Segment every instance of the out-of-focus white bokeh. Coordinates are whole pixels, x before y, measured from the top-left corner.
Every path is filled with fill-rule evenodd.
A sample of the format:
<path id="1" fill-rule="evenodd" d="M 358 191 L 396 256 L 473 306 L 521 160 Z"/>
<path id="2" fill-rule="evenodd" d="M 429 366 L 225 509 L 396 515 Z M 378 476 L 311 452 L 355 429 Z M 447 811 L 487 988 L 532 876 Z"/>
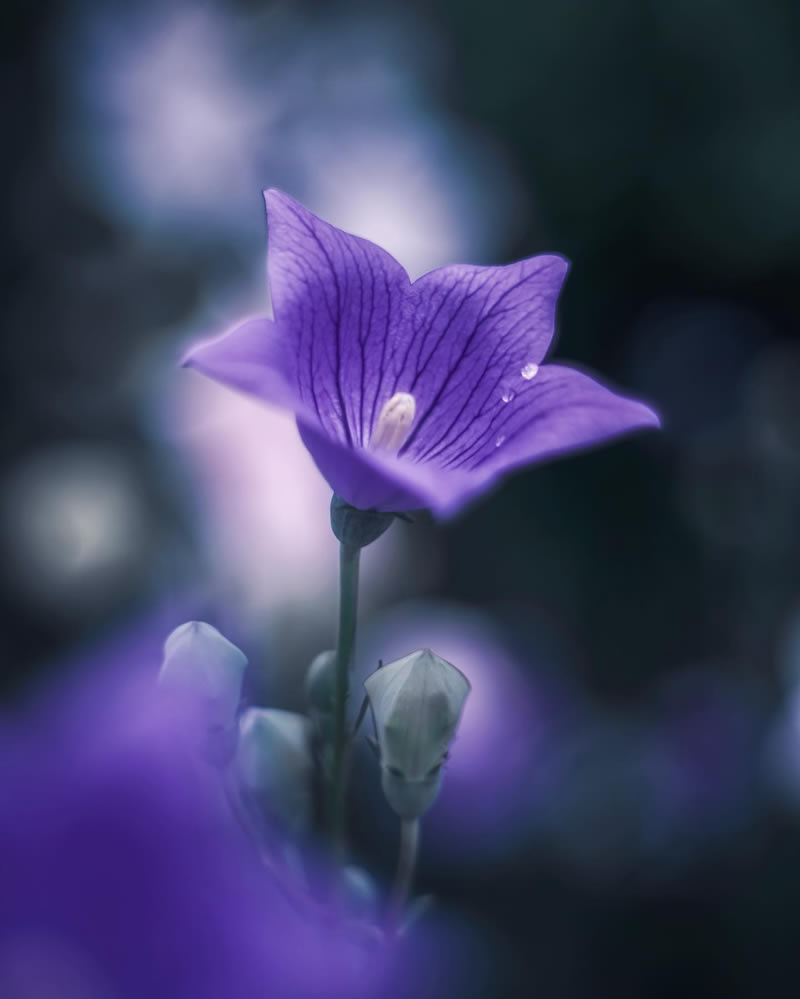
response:
<path id="1" fill-rule="evenodd" d="M 155 553 L 147 506 L 134 471 L 119 453 L 102 447 L 72 445 L 40 452 L 12 471 L 3 482 L 0 510 L 5 571 L 10 572 L 30 601 L 46 606 L 51 613 L 73 613 L 85 608 L 101 608 L 113 603 L 147 571 L 148 561 Z"/>
<path id="2" fill-rule="evenodd" d="M 204 241 L 218 228 L 248 247 L 263 229 L 258 194 L 263 187 L 280 186 L 332 221 L 383 244 L 416 275 L 443 263 L 487 257 L 506 246 L 520 218 L 521 192 L 508 159 L 491 137 L 468 129 L 437 105 L 434 67 L 445 60 L 431 26 L 389 8 L 343 12 L 323 30 L 287 7 L 235 15 L 218 4 L 187 4 L 183 6 L 150 4 L 98 16 L 95 10 L 75 27 L 74 61 L 64 67 L 73 110 L 64 133 L 65 163 L 73 181 L 136 229 L 157 229 L 161 238 L 193 232 Z"/>

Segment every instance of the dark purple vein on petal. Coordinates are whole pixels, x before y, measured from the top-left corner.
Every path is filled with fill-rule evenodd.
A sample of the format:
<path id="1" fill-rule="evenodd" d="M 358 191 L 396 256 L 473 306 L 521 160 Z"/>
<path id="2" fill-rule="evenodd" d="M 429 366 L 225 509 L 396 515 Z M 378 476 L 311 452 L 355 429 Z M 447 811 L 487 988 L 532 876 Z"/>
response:
<path id="1" fill-rule="evenodd" d="M 482 317 L 476 324 L 462 348 L 454 364 L 442 382 L 436 394 L 425 412 L 417 422 L 411 434 L 400 451 L 401 455 L 408 452 L 422 428 L 433 413 L 451 381 L 467 355 L 470 347 L 482 324 L 485 317 Z M 464 297 L 440 336 L 436 346 L 429 356 L 426 365 L 433 356 L 442 340 L 464 303 L 479 291 L 483 290 L 489 279 L 478 287 L 472 290 Z"/>
<path id="2" fill-rule="evenodd" d="M 425 361 L 421 363 L 422 348 L 424 344 L 424 336 L 417 359 L 416 372 L 409 391 L 413 392 L 420 378 L 445 339 L 453 324 L 466 303 L 472 299 L 477 293 L 483 290 L 488 280 L 474 288 L 471 287 L 476 275 L 472 274 L 470 278 L 467 293 L 463 296 L 438 337 L 436 342 Z"/>
<path id="3" fill-rule="evenodd" d="M 370 268 L 370 299 L 369 316 L 366 329 L 366 335 L 361 342 L 362 376 L 361 381 L 360 418 L 360 441 L 362 446 L 366 446 L 368 434 L 364 421 L 364 407 L 366 391 L 367 343 L 371 337 L 374 319 L 375 293 L 375 272 Z"/>
<path id="4" fill-rule="evenodd" d="M 415 460 L 433 461 L 455 443 L 450 437 L 451 432 L 475 396 L 476 390 L 482 381 L 483 375 L 472 389 L 467 399 L 459 411 L 458 415 L 441 435 L 431 448 L 421 454 L 415 456 Z M 492 411 L 486 409 L 486 404 L 502 385 L 505 376 L 501 373 L 491 385 L 478 406 L 475 416 L 471 422 L 473 428 L 478 421 L 488 417 L 490 423 L 489 430 L 492 429 L 494 419 L 501 410 L 501 405 L 496 405 Z M 489 364 L 483 374 L 488 373 Z M 479 434 L 485 432 L 479 430 Z M 469 446 L 469 442 L 464 446 Z"/>
<path id="5" fill-rule="evenodd" d="M 460 421 L 465 412 L 473 402 L 477 391 L 489 371 L 491 364 L 491 358 L 477 377 L 469 391 L 465 395 L 463 403 L 449 425 L 427 449 L 415 455 L 415 461 L 431 460 L 449 445 L 449 435 Z M 502 374 L 497 380 L 498 386 L 502 379 Z M 481 416 L 480 408 L 476 415 Z"/>
<path id="6" fill-rule="evenodd" d="M 364 285 L 357 260 L 349 241 L 343 239 L 342 244 L 347 250 L 352 262 L 354 273 L 357 278 L 359 293 L 358 326 L 357 337 L 358 349 L 361 363 L 359 377 L 360 391 L 358 403 L 359 409 L 359 417 L 357 427 L 355 427 L 355 435 L 359 445 L 363 445 L 363 404 L 365 369 L 366 364 L 365 357 L 363 324 L 364 320 Z"/>
<path id="7" fill-rule="evenodd" d="M 498 308 L 512 293 L 533 278 L 541 275 L 543 268 L 538 268 L 520 279 L 503 291 L 480 318 L 467 339 L 458 358 L 446 377 L 425 413 L 418 421 L 412 433 L 399 454 L 407 453 L 421 429 L 435 410 L 449 384 L 465 359 L 468 357 L 470 348 L 480 330 L 487 321 L 497 318 L 513 310 L 514 306 L 503 309 Z M 501 336 L 500 345 L 504 343 L 515 327 Z M 444 435 L 450 433 L 458 420 L 454 420 Z M 470 392 L 469 402 L 474 394 L 477 383 Z M 498 352 L 496 347 L 492 356 L 496 356 Z M 484 288 L 488 280 L 480 288 Z M 541 295 L 538 298 L 541 305 Z M 465 405 L 460 412 L 464 412 Z M 428 359 L 433 356 L 434 350 Z"/>
<path id="8" fill-rule="evenodd" d="M 391 319 L 391 295 L 389 282 L 385 267 L 382 265 L 381 269 L 384 281 L 384 285 L 386 306 L 386 313 L 384 319 L 384 334 L 381 347 L 381 359 L 378 377 L 378 383 L 373 397 L 371 413 L 370 434 L 375 426 L 375 415 L 378 399 L 381 393 L 383 381 L 386 358 L 387 343 L 389 338 L 389 334 Z"/>
<path id="9" fill-rule="evenodd" d="M 292 214 L 303 226 L 318 246 L 326 261 L 333 281 L 336 295 L 336 316 L 334 321 L 335 343 L 335 365 L 334 380 L 336 385 L 338 398 L 341 409 L 341 417 L 347 444 L 352 448 L 353 444 L 340 380 L 341 370 L 341 319 L 342 295 L 339 280 L 329 253 L 313 227 L 291 207 Z"/>
<path id="10" fill-rule="evenodd" d="M 553 412 L 553 406 L 543 410 L 539 408 L 532 415 L 528 409 L 527 415 L 522 417 L 523 422 L 516 426 L 512 426 L 515 416 L 522 415 L 518 412 L 508 414 L 506 420 L 495 423 L 482 434 L 482 440 L 473 442 L 461 453 L 448 458 L 441 466 L 446 467 L 464 467 L 473 457 L 478 459 L 469 467 L 478 468 L 486 459 L 488 455 L 480 453 L 485 445 L 492 436 L 502 432 L 504 436 L 503 444 L 507 445 L 515 440 L 529 428 Z M 539 407 L 553 395 L 557 395 L 562 386 L 555 384 L 542 389 L 537 389 L 537 398 L 530 403 Z M 490 456 L 495 453 L 493 449 L 488 452 Z"/>
<path id="11" fill-rule="evenodd" d="M 393 394 L 399 390 L 399 381 L 408 364 L 410 354 L 415 342 L 418 341 L 419 347 L 415 364 L 415 370 L 420 371 L 420 360 L 425 338 L 422 324 L 417 325 L 411 317 L 414 325 L 414 335 L 409 339 L 403 359 L 397 373 L 393 390 Z M 435 313 L 426 323 L 429 330 L 433 329 L 443 309 L 457 289 L 459 285 L 454 281 L 444 292 Z M 406 390 L 411 390 L 411 386 L 406 386 Z"/>

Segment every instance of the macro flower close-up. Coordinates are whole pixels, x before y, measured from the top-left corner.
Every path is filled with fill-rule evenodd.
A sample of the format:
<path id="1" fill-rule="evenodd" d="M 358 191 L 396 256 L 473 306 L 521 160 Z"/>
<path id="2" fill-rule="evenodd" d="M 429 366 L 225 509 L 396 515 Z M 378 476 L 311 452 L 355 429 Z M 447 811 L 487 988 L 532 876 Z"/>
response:
<path id="1" fill-rule="evenodd" d="M 55 6 L 10 0 L 3 6 L 6 146 L 0 398 L 5 404 L 0 464 L 0 999 L 785 999 L 799 991 L 795 914 L 800 908 L 800 343 L 800 125 L 797 13 L 782 0 L 641 5 L 640 1 L 490 4 L 457 0 L 62 0 Z"/>
<path id="2" fill-rule="evenodd" d="M 249 319 L 222 338 L 192 350 L 184 363 L 230 386 L 296 412 L 300 436 L 335 493 L 355 508 L 395 512 L 427 507 L 446 518 L 514 469 L 544 458 L 597 444 L 625 432 L 660 424 L 657 415 L 645 404 L 615 393 L 578 369 L 544 362 L 554 336 L 556 304 L 569 264 L 559 255 L 539 255 L 502 267 L 456 265 L 435 269 L 412 283 L 401 265 L 377 245 L 328 225 L 283 192 L 265 192 L 269 230 L 268 275 L 275 319 Z"/>

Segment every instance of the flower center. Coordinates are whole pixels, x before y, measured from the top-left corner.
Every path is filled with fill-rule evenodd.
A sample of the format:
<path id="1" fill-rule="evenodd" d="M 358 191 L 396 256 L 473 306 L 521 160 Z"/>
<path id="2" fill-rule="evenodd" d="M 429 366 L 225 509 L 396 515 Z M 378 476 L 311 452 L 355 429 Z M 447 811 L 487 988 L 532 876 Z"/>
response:
<path id="1" fill-rule="evenodd" d="M 416 402 L 414 396 L 408 393 L 398 392 L 393 395 L 383 406 L 380 412 L 376 427 L 371 437 L 370 446 L 376 450 L 380 449 L 393 454 L 397 453 L 408 438 L 416 411 Z"/>

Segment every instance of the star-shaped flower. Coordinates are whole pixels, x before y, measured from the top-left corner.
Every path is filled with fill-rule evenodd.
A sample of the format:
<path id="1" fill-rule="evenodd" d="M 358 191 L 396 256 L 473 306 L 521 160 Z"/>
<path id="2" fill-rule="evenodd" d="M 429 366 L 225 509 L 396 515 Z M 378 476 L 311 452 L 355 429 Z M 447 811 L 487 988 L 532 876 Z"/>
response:
<path id="1" fill-rule="evenodd" d="M 283 192 L 266 191 L 270 244 L 268 270 L 275 319 L 247 320 L 220 339 L 193 349 L 185 363 L 232 387 L 294 411 L 302 440 L 335 493 L 354 507 L 392 512 L 428 507 L 439 516 L 449 516 L 518 467 L 636 429 L 660 425 L 657 415 L 643 403 L 616 394 L 577 369 L 543 362 L 553 337 L 556 303 L 569 263 L 558 255 L 538 255 L 498 268 L 455 264 L 435 270 L 412 282 L 396 259 L 371 242 L 346 233 L 321 220 Z"/>

